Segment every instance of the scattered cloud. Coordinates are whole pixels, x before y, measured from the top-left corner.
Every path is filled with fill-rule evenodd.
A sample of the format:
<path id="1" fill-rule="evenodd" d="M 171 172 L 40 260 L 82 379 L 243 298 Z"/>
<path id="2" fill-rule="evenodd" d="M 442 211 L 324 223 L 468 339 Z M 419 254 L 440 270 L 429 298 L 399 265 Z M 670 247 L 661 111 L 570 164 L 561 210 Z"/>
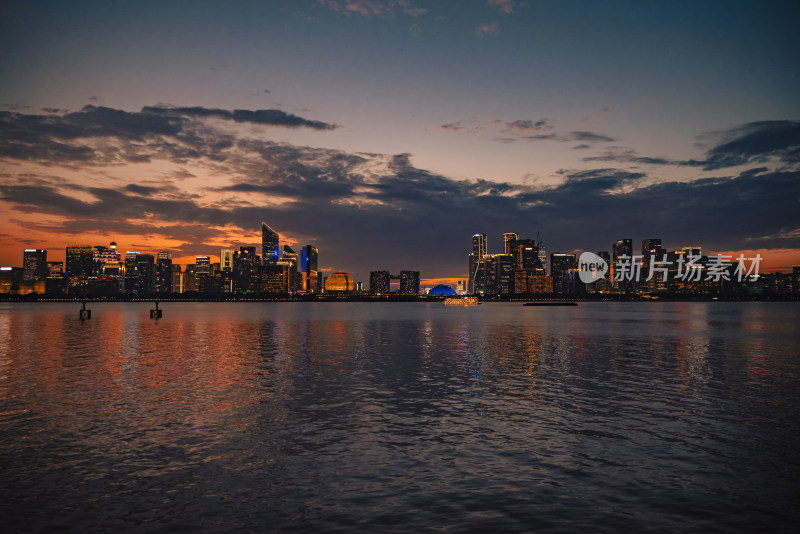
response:
<path id="1" fill-rule="evenodd" d="M 553 129 L 555 120 L 545 118 L 543 119 L 534 120 L 524 119 L 520 119 L 509 122 L 505 122 L 498 120 L 493 121 L 493 124 L 504 124 L 507 131 L 515 130 L 524 132 L 535 131 L 549 131 Z"/>
<path id="2" fill-rule="evenodd" d="M 458 122 L 447 124 L 441 125 L 441 129 L 448 131 L 456 131 L 461 130 L 465 127 L 461 125 L 461 121 L 456 121 Z"/>
<path id="3" fill-rule="evenodd" d="M 472 125 L 468 132 L 475 133 L 485 130 L 491 135 L 492 140 L 504 143 L 513 143 L 519 141 L 538 141 L 579 142 L 581 148 L 589 148 L 591 143 L 603 143 L 616 141 L 613 137 L 603 134 L 587 131 L 573 131 L 561 136 L 554 132 L 556 120 L 551 118 L 504 120 L 496 119 L 485 125 L 481 125 L 479 120 L 473 117 L 467 120 L 461 120 L 441 125 L 440 129 L 450 132 L 457 132 L 466 128 L 467 124 Z"/>

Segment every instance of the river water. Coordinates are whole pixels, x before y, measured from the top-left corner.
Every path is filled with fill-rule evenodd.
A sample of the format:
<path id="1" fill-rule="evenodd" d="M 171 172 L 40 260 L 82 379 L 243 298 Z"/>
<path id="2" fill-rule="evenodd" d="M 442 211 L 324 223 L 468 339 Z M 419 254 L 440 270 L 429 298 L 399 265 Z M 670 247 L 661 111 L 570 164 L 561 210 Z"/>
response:
<path id="1" fill-rule="evenodd" d="M 164 318 L 151 321 L 148 303 L 92 303 L 92 319 L 79 321 L 79 304 L 0 304 L 0 510 L 5 532 L 47 531 L 372 532 L 442 531 L 453 532 L 714 532 L 789 531 L 800 522 L 800 305 L 794 303 L 597 303 L 561 308 L 523 307 L 518 303 L 491 303 L 462 309 L 422 303 L 163 303 Z"/>

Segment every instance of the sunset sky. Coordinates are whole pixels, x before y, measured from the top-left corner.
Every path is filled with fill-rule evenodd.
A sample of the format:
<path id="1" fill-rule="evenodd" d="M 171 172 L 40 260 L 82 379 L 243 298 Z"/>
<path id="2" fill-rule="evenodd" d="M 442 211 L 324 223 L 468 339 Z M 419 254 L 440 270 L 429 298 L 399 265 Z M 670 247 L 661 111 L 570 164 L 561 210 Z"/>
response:
<path id="1" fill-rule="evenodd" d="M 179 263 L 193 263 L 196 254 L 217 256 L 222 247 L 260 244 L 260 224 L 265 220 L 289 245 L 316 245 L 323 269 L 351 271 L 357 281 L 367 282 L 369 270 L 420 270 L 424 279 L 465 277 L 473 233 L 487 233 L 490 252 L 500 252 L 502 231 L 516 231 L 525 239 L 541 234 L 549 252 L 609 250 L 617 239 L 661 238 L 667 250 L 701 244 L 705 252 L 760 251 L 769 270 L 800 264 L 800 4 L 796 2 L 539 2 L 531 0 L 289 0 L 252 2 L 69 2 L 5 1 L 0 12 L 0 265 L 22 265 L 22 248 L 47 248 L 49 260 L 63 260 L 66 244 L 106 245 L 114 238 L 122 251 L 170 251 Z"/>

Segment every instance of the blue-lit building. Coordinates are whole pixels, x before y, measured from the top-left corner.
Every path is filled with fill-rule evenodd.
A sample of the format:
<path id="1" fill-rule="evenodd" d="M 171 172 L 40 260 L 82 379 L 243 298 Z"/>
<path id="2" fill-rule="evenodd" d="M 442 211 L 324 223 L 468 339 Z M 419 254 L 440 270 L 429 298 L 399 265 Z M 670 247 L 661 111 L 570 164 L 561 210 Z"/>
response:
<path id="1" fill-rule="evenodd" d="M 430 289 L 427 295 L 436 296 L 457 296 L 457 292 L 450 286 L 445 284 L 440 284 Z"/>
<path id="2" fill-rule="evenodd" d="M 276 265 L 280 257 L 279 242 L 279 234 L 272 229 L 264 222 L 262 222 L 262 256 L 264 265 Z"/>

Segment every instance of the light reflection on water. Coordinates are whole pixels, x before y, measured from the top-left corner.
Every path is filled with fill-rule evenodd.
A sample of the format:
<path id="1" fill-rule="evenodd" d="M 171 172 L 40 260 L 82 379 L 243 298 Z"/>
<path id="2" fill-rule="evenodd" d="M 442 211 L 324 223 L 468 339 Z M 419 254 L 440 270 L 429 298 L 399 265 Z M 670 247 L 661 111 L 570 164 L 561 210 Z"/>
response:
<path id="1" fill-rule="evenodd" d="M 796 522 L 800 455 L 796 446 L 800 400 L 800 308 L 794 303 L 586 303 L 574 308 L 526 308 L 510 303 L 455 309 L 433 304 L 178 303 L 165 305 L 163 320 L 149 320 L 147 303 L 96 303 L 91 320 L 80 322 L 75 304 L 0 304 L 0 457 L 4 524 L 13 530 L 159 530 L 394 531 L 446 529 L 454 531 L 566 531 L 787 530 Z"/>

